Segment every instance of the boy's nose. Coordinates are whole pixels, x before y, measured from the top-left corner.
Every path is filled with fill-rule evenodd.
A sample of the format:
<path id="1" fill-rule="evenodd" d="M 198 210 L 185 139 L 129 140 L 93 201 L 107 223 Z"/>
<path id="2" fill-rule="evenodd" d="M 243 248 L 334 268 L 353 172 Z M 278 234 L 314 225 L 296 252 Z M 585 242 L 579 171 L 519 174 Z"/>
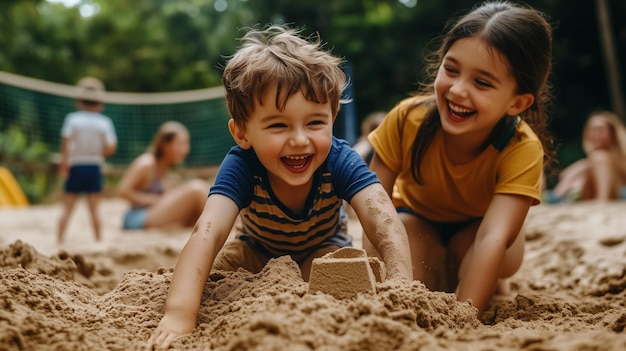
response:
<path id="1" fill-rule="evenodd" d="M 294 147 L 295 146 L 303 146 L 308 144 L 309 140 L 309 139 L 305 131 L 304 131 L 300 129 L 296 129 L 298 130 L 294 130 L 292 135 L 290 139 L 290 146 Z"/>

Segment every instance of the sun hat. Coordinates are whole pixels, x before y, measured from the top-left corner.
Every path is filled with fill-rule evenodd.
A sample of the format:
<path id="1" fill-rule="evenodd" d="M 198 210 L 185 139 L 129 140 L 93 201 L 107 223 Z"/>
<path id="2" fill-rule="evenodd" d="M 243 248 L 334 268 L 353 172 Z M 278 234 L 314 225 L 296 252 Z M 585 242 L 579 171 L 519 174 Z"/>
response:
<path id="1" fill-rule="evenodd" d="M 83 77 L 77 84 L 77 91 L 76 98 L 80 100 L 90 101 L 97 102 L 103 102 L 105 93 L 104 85 L 99 79 L 92 77 Z"/>

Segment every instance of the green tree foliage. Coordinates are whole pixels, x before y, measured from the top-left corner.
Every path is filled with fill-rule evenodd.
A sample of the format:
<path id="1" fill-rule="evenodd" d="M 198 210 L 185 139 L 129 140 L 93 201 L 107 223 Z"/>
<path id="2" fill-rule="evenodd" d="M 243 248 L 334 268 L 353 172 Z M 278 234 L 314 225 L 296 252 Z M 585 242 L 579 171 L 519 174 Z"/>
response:
<path id="1" fill-rule="evenodd" d="M 237 34 L 240 18 L 250 16 L 246 10 L 217 12 L 211 3 L 203 0 L 172 1 L 160 0 L 134 0 L 81 1 L 85 4 L 94 4 L 98 10 L 94 16 L 82 17 L 78 7 L 68 8 L 61 4 L 38 0 L 15 0 L 1 3 L 0 8 L 0 70 L 71 85 L 86 74 L 101 77 L 109 90 L 143 92 L 174 91 L 215 86 L 221 83 L 221 73 L 218 67 L 224 53 L 232 52 L 237 44 L 233 39 Z"/>
<path id="2" fill-rule="evenodd" d="M 442 33 L 447 22 L 479 3 L 471 0 L 343 0 L 339 1 L 291 0 L 258 1 L 252 0 L 82 0 L 82 4 L 96 4 L 100 11 L 90 17 L 81 17 L 78 7 L 70 8 L 43 0 L 2 0 L 0 8 L 0 70 L 52 81 L 71 84 L 84 75 L 93 75 L 103 78 L 109 90 L 151 92 L 193 89 L 219 85 L 223 60 L 236 49 L 242 28 L 271 23 L 286 23 L 305 28 L 305 32 L 318 33 L 334 53 L 351 61 L 353 72 L 352 81 L 358 119 L 375 110 L 388 109 L 424 82 L 424 57 L 434 46 L 434 39 Z M 568 0 L 527 0 L 528 4 L 546 12 L 554 26 L 554 98 L 552 129 L 566 152 L 562 157 L 565 165 L 580 155 L 580 136 L 583 122 L 592 110 L 610 107 L 609 97 L 593 0 L 582 0 L 574 5 Z M 626 62 L 626 1 L 609 1 L 618 62 Z M 622 75 L 626 75 L 626 68 L 622 67 Z"/>

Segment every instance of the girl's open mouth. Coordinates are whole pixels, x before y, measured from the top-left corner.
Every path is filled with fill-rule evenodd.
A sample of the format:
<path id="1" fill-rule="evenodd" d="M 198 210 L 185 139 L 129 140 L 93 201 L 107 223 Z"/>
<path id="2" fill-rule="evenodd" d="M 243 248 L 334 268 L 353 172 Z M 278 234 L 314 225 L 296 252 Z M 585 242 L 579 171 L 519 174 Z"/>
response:
<path id="1" fill-rule="evenodd" d="M 475 114 L 477 110 L 474 110 L 463 107 L 456 105 L 451 104 L 453 103 L 448 102 L 448 108 L 449 114 L 452 119 L 459 120 L 463 120 Z"/>

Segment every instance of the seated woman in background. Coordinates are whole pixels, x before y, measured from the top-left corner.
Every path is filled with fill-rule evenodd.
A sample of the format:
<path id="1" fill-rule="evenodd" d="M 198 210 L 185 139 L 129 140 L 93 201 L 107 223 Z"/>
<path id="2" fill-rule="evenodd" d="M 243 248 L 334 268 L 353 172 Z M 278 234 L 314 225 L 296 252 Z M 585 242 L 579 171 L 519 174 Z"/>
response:
<path id="1" fill-rule="evenodd" d="M 559 181 L 549 196 L 548 202 L 558 202 L 562 200 L 591 200 L 606 201 L 619 199 L 623 188 L 626 184 L 626 128 L 617 115 L 608 111 L 598 111 L 592 113 L 586 123 L 583 132 L 583 148 L 587 157 L 579 160 L 562 170 L 559 176 Z"/>
<path id="2" fill-rule="evenodd" d="M 183 161 L 188 154 L 190 149 L 188 129 L 179 122 L 169 121 L 160 126 L 148 151 L 137 157 L 131 164 L 123 176 L 118 187 L 118 195 L 130 201 L 131 208 L 125 212 L 123 223 L 123 229 L 139 229 L 172 225 L 185 226 L 193 226 L 201 212 L 208 195 L 209 185 L 201 180 L 193 180 L 175 188 L 169 189 L 164 183 L 164 177 L 170 168 Z"/>

